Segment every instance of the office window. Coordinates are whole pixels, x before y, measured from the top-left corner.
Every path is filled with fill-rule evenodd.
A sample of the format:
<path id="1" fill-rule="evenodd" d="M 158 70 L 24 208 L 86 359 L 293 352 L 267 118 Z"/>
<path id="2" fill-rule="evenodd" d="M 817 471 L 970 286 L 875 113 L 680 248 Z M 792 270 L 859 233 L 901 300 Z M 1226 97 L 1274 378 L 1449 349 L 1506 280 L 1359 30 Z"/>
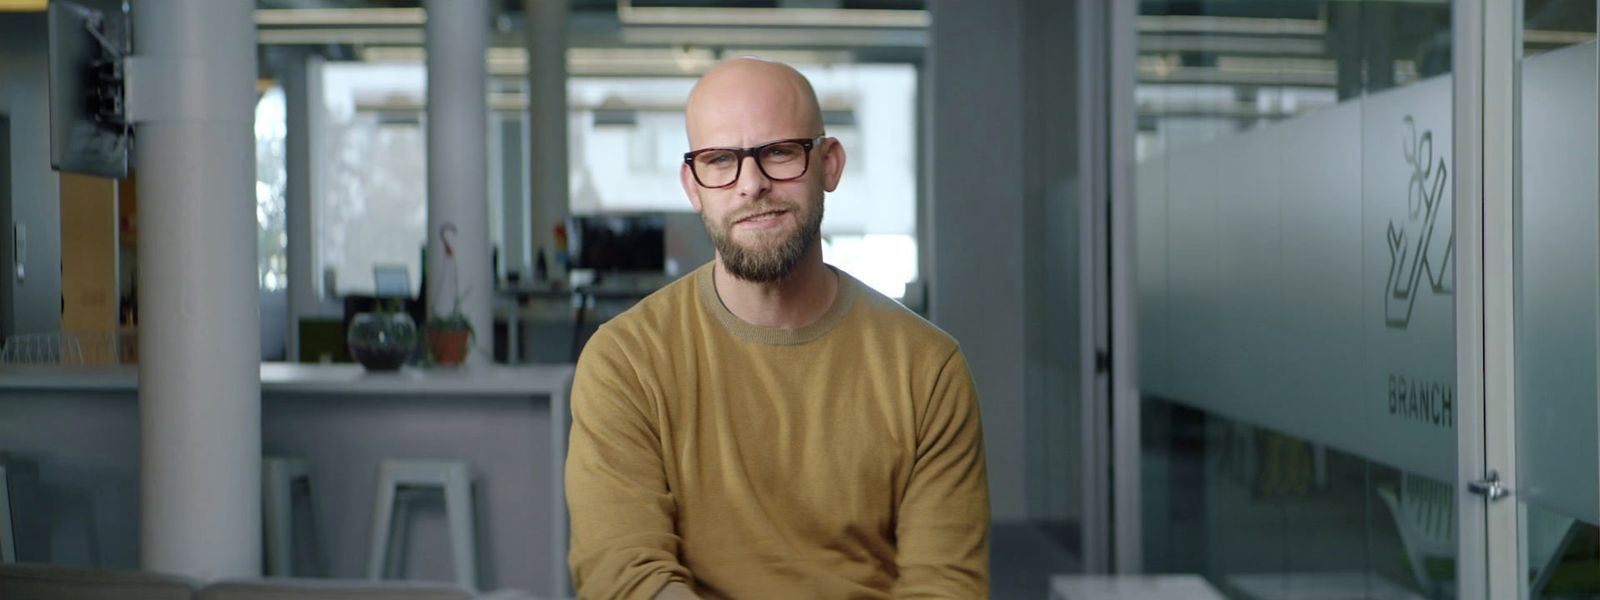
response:
<path id="1" fill-rule="evenodd" d="M 319 295 L 371 292 L 373 264 L 405 265 L 415 292 L 421 284 L 421 252 L 426 240 L 426 154 L 424 120 L 425 67 L 415 63 L 331 63 L 324 67 L 314 161 L 320 166 L 314 193 L 313 254 Z M 846 270 L 889 296 L 902 297 L 907 283 L 918 277 L 916 224 L 915 127 L 916 69 L 909 65 L 840 65 L 802 69 L 817 88 L 828 134 L 843 142 L 849 157 L 840 189 L 828 196 L 823 231 L 825 260 Z M 682 154 L 687 148 L 681 104 L 694 84 L 694 78 L 576 78 L 569 79 L 569 180 L 572 214 L 691 211 L 677 179 Z M 262 235 L 267 239 L 270 218 L 282 228 L 282 92 L 262 104 L 276 113 L 275 180 L 262 175 L 258 193 L 277 202 L 262 210 Z M 501 145 L 490 144 L 491 235 L 502 245 L 500 178 L 521 175 L 501 169 Z M 283 282 L 281 240 L 275 256 L 263 250 L 263 261 L 275 261 L 274 281 Z M 521 114 L 498 113 L 505 122 L 519 122 Z"/>
<path id="2" fill-rule="evenodd" d="M 286 288 L 286 254 L 285 191 L 286 181 L 285 158 L 286 120 L 283 88 L 275 86 L 262 95 L 256 106 L 254 130 L 256 153 L 256 180 L 255 184 L 256 216 L 258 224 L 258 286 L 264 291 L 276 291 Z"/>
<path id="3" fill-rule="evenodd" d="M 420 65 L 330 63 L 324 68 L 321 143 L 317 159 L 322 168 L 322 186 L 313 227 L 317 233 L 314 252 L 322 286 L 333 283 L 335 290 L 321 289 L 323 296 L 373 292 L 373 265 L 403 265 L 408 271 L 414 295 L 421 287 L 422 249 L 426 240 L 427 209 L 426 150 L 421 101 L 425 87 L 425 69 Z"/>

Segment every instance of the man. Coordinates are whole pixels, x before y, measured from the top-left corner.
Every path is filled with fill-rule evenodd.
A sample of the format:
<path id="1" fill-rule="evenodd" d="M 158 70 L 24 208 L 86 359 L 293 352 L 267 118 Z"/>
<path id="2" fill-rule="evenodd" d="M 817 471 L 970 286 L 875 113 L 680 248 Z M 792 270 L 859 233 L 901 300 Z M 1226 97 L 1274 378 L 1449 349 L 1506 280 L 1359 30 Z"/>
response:
<path id="1" fill-rule="evenodd" d="M 572 395 L 573 424 L 566 473 L 572 532 L 570 561 L 579 595 L 585 598 L 979 598 L 987 596 L 989 507 L 977 399 L 965 359 L 951 337 L 821 259 L 820 234 L 824 192 L 837 188 L 847 155 L 837 140 L 825 136 L 815 92 L 799 72 L 778 63 L 746 58 L 722 63 L 703 76 L 690 94 L 686 112 L 690 148 L 681 171 L 681 184 L 715 244 L 716 260 L 657 292 L 598 330 L 580 357 Z"/>

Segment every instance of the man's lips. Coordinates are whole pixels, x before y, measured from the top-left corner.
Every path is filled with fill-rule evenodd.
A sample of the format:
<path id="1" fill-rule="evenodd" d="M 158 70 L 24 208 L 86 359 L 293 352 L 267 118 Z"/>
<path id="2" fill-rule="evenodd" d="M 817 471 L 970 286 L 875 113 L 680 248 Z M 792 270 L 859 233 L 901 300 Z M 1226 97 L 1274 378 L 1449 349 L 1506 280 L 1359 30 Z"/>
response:
<path id="1" fill-rule="evenodd" d="M 751 214 L 737 219 L 734 223 L 735 225 L 745 223 L 758 222 L 763 222 L 787 213 L 788 209 L 772 209 Z"/>

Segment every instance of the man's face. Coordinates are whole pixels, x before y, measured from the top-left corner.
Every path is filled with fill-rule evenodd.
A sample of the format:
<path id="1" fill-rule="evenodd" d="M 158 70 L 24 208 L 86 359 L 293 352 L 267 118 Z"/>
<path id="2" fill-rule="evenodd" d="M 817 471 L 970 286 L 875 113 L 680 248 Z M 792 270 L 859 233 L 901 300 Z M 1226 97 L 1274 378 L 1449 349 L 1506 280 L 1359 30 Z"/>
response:
<path id="1" fill-rule="evenodd" d="M 805 176 L 789 181 L 773 181 L 760 171 L 753 158 L 744 158 L 739 177 L 731 187 L 715 189 L 702 188 L 698 191 L 701 207 L 700 212 L 708 233 L 729 273 L 743 280 L 763 283 L 781 280 L 793 270 L 810 247 L 818 241 L 824 211 L 823 194 L 815 148 L 804 158 L 808 163 Z"/>
<path id="2" fill-rule="evenodd" d="M 736 278 L 754 282 L 776 282 L 788 276 L 820 238 L 824 193 L 835 189 L 843 163 L 843 150 L 834 139 L 824 138 L 806 154 L 807 168 L 800 178 L 778 182 L 764 175 L 753 157 L 744 157 L 734 184 L 721 188 L 702 187 L 686 164 L 682 169 L 681 181 L 696 211 L 700 213 L 725 269 Z M 712 147 L 748 148 L 783 139 L 811 138 L 820 133 L 797 98 L 787 98 L 773 86 L 754 85 L 712 91 L 693 100 L 702 104 L 691 107 L 689 138 L 693 149 Z"/>

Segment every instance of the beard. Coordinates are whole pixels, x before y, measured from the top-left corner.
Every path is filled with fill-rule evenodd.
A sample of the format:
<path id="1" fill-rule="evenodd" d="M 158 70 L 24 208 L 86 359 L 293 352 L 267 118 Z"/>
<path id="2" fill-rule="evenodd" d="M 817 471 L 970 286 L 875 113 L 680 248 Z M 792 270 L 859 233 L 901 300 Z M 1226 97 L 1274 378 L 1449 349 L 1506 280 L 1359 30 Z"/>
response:
<path id="1" fill-rule="evenodd" d="M 818 198 L 811 211 L 800 205 L 767 201 L 752 206 L 738 215 L 731 216 L 720 223 L 715 223 L 703 212 L 702 219 L 726 270 L 735 278 L 754 283 L 772 283 L 784 279 L 796 268 L 808 249 L 820 239 L 820 225 L 823 215 L 823 204 Z M 762 233 L 753 244 L 742 244 L 732 238 L 733 224 L 744 217 L 773 210 L 785 210 L 797 220 L 798 228 L 776 240 Z"/>

